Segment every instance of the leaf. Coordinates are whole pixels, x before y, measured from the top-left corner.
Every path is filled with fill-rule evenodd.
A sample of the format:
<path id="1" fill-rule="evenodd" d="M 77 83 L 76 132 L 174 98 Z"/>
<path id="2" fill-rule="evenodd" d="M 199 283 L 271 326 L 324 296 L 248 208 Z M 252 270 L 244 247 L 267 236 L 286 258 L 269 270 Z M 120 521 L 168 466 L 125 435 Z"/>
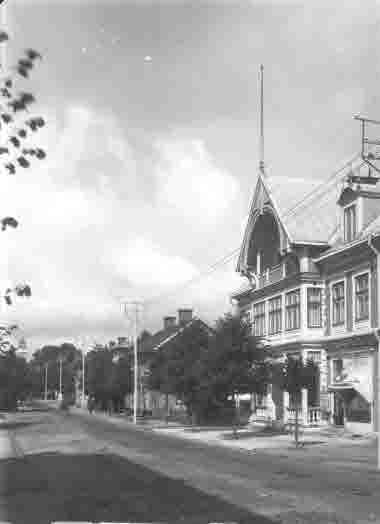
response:
<path id="1" fill-rule="evenodd" d="M 27 70 L 33 68 L 33 64 L 31 60 L 23 59 L 19 59 L 18 62 L 19 67 L 20 67 Z"/>
<path id="2" fill-rule="evenodd" d="M 20 101 L 21 101 L 26 105 L 28 105 L 35 102 L 36 99 L 35 98 L 33 94 L 25 92 L 21 92 L 23 93 L 20 93 Z"/>
<path id="3" fill-rule="evenodd" d="M 5 31 L 0 31 L 0 43 L 4 42 L 9 40 L 9 36 L 8 35 Z"/>
<path id="4" fill-rule="evenodd" d="M 35 153 L 38 159 L 42 159 L 46 158 L 46 153 L 43 149 L 39 148 L 38 147 L 35 151 Z"/>
<path id="5" fill-rule="evenodd" d="M 38 59 L 42 60 L 42 55 L 33 49 L 26 49 L 25 53 L 28 59 L 33 60 Z"/>
<path id="6" fill-rule="evenodd" d="M 20 129 L 22 130 L 19 130 L 17 134 L 22 138 L 25 138 L 27 135 L 27 131 L 24 129 Z"/>
<path id="7" fill-rule="evenodd" d="M 1 88 L 0 92 L 3 97 L 7 98 L 11 98 L 11 94 L 7 88 Z"/>
<path id="8" fill-rule="evenodd" d="M 6 89 L 7 88 L 12 88 L 13 84 L 12 79 L 7 79 L 5 82 Z"/>
<path id="9" fill-rule="evenodd" d="M 9 139 L 10 141 L 14 146 L 18 148 L 19 146 L 20 148 L 21 143 L 19 139 L 15 136 L 13 136 Z"/>
<path id="10" fill-rule="evenodd" d="M 30 163 L 25 157 L 21 156 L 17 158 L 17 160 L 20 166 L 24 168 L 30 167 Z"/>
<path id="11" fill-rule="evenodd" d="M 1 220 L 2 228 L 3 232 L 7 227 L 11 227 L 15 228 L 19 225 L 18 224 L 17 220 L 12 217 L 5 217 Z"/>
<path id="12" fill-rule="evenodd" d="M 9 172 L 9 174 L 15 174 L 16 169 L 14 164 L 13 163 L 9 163 L 5 165 L 5 167 Z"/>
<path id="13" fill-rule="evenodd" d="M 5 295 L 5 297 L 4 298 L 7 305 L 12 305 L 12 301 L 10 296 L 9 295 Z"/>
<path id="14" fill-rule="evenodd" d="M 7 105 L 12 108 L 14 112 L 15 112 L 27 109 L 26 108 L 25 104 L 20 100 L 14 100 L 10 102 Z"/>
<path id="15" fill-rule="evenodd" d="M 9 149 L 5 147 L 0 147 L 0 155 L 3 154 L 9 154 Z"/>
<path id="16" fill-rule="evenodd" d="M 3 121 L 3 122 L 7 124 L 13 120 L 11 116 L 7 113 L 3 113 L 2 115 L 1 113 L 1 118 Z"/>
<path id="17" fill-rule="evenodd" d="M 43 127 L 45 124 L 45 120 L 41 117 L 37 117 L 36 119 L 35 117 L 35 122 L 38 127 Z"/>
<path id="18" fill-rule="evenodd" d="M 18 68 L 17 66 L 17 71 L 20 75 L 21 76 L 25 78 L 29 78 L 29 75 L 27 70 L 26 69 L 19 66 Z"/>
<path id="19" fill-rule="evenodd" d="M 26 120 L 25 125 L 27 125 L 32 131 L 36 131 L 38 127 L 36 121 L 36 119 L 31 119 L 27 121 Z"/>
<path id="20" fill-rule="evenodd" d="M 16 295 L 22 297 L 22 296 L 29 297 L 31 296 L 31 289 L 29 285 L 19 285 L 15 287 L 15 289 Z"/>

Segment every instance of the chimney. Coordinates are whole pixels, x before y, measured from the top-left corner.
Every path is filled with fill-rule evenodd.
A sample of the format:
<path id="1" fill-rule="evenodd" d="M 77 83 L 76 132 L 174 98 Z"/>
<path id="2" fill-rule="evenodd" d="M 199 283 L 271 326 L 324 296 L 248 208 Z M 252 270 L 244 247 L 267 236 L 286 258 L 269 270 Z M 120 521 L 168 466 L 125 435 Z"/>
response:
<path id="1" fill-rule="evenodd" d="M 176 317 L 174 316 L 167 316 L 163 318 L 164 324 L 164 329 L 167 329 L 175 326 L 176 324 Z"/>
<path id="2" fill-rule="evenodd" d="M 191 309 L 179 309 L 178 312 L 178 323 L 181 325 L 183 325 L 191 321 L 193 316 L 193 310 Z"/>

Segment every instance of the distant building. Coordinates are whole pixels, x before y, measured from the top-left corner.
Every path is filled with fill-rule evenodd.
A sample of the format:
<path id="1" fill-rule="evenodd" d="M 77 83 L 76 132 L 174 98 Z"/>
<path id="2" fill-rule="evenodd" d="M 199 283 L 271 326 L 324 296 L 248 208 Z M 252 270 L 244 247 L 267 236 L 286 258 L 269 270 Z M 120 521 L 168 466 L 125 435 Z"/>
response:
<path id="1" fill-rule="evenodd" d="M 152 411 L 153 415 L 158 416 L 166 415 L 167 411 L 172 412 L 179 409 L 181 402 L 175 397 L 171 395 L 167 396 L 157 391 L 150 390 L 147 385 L 147 379 L 150 363 L 158 351 L 162 350 L 180 334 L 191 326 L 198 324 L 202 328 L 210 332 L 211 330 L 207 324 L 197 317 L 193 315 L 193 309 L 178 309 L 178 316 L 167 316 L 163 318 L 163 327 L 158 331 L 150 335 L 143 336 L 138 345 L 139 392 L 138 397 L 138 409 Z M 131 364 L 133 367 L 133 347 L 131 342 L 126 339 L 122 345 L 119 337 L 118 344 L 114 349 L 115 352 L 121 353 L 123 349 L 129 348 L 129 353 L 131 360 Z M 126 401 L 126 406 L 133 409 L 133 394 L 127 396 Z"/>
<path id="2" fill-rule="evenodd" d="M 264 337 L 279 359 L 287 355 L 313 360 L 319 365 L 319 385 L 314 396 L 303 392 L 301 416 L 304 425 L 316 425 L 326 423 L 345 426 L 356 431 L 377 431 L 377 361 L 379 352 L 380 218 L 380 189 L 374 176 L 368 178 L 368 166 L 361 160 L 344 172 L 339 185 L 330 185 L 328 190 L 313 194 L 287 213 L 277 205 L 265 174 L 260 171 L 236 269 L 246 278 L 246 284 L 232 295 L 238 310 L 250 319 L 254 334 Z M 253 409 L 257 420 L 289 420 L 295 416 L 293 400 L 274 386 L 268 388 L 267 395 L 255 398 Z"/>

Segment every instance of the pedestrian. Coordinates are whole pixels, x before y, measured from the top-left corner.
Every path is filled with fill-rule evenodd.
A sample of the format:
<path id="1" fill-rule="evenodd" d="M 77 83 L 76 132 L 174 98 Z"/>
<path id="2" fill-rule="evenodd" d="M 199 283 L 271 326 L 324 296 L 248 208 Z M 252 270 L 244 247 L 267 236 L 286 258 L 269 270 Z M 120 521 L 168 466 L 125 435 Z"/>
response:
<path id="1" fill-rule="evenodd" d="M 89 397 L 87 406 L 88 408 L 89 413 L 92 414 L 94 409 L 94 399 L 91 397 Z"/>

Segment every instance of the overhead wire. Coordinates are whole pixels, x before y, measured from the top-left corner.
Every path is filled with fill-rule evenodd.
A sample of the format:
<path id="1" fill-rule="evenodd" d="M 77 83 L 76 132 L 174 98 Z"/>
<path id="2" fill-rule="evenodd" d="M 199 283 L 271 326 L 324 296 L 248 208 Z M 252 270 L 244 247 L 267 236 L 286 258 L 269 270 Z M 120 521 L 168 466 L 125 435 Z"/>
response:
<path id="1" fill-rule="evenodd" d="M 203 270 L 197 275 L 183 283 L 182 283 L 170 291 L 161 294 L 143 303 L 148 307 L 158 303 L 165 299 L 170 298 L 190 286 L 208 277 L 227 264 L 240 252 L 240 246 L 239 246 Z M 351 158 L 341 167 L 335 171 L 324 181 L 308 193 L 298 202 L 284 213 L 283 217 L 288 219 L 296 213 L 298 209 L 313 197 L 316 198 L 320 192 L 322 196 L 328 193 L 332 184 L 339 182 L 340 175 L 356 161 L 361 156 L 357 154 Z"/>

